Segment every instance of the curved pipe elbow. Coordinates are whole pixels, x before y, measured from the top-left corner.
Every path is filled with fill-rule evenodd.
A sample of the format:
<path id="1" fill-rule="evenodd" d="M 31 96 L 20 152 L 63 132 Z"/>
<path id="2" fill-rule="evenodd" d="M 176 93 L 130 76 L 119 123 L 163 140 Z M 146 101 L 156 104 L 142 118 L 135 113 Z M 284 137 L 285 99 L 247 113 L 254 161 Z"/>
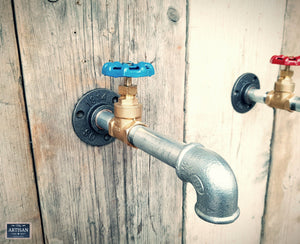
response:
<path id="1" fill-rule="evenodd" d="M 190 144 L 185 146 L 178 157 L 176 167 L 176 172 L 179 178 L 184 181 L 189 182 L 194 186 L 197 194 L 197 201 L 195 205 L 195 211 L 199 217 L 209 222 L 217 224 L 226 224 L 234 221 L 239 217 L 238 198 L 238 189 L 235 177 L 230 167 L 224 159 L 216 153 L 205 148 L 199 144 Z"/>

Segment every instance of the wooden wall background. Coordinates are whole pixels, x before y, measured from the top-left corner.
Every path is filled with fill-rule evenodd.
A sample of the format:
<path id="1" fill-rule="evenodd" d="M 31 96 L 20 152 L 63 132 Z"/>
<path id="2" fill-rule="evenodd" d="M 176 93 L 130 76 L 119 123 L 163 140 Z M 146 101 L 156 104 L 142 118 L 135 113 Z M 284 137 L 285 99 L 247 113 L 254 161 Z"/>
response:
<path id="1" fill-rule="evenodd" d="M 260 104 L 247 114 L 241 115 L 233 111 L 230 101 L 231 88 L 237 77 L 244 72 L 253 72 L 260 78 L 262 90 L 271 90 L 280 67 L 269 64 L 269 58 L 274 54 L 300 55 L 299 37 L 300 3 L 296 0 L 249 0 L 245 1 L 231 0 L 178 0 L 174 1 L 94 0 L 45 0 L 15 1 L 0 0 L 0 112 L 2 116 L 0 123 L 1 142 L 0 151 L 0 242 L 5 243 L 6 222 L 32 222 L 33 238 L 23 243 L 252 243 L 300 243 L 300 174 L 299 130 L 300 114 L 277 111 Z M 156 76 L 138 80 L 139 98 L 144 106 L 143 119 L 155 130 L 178 140 L 196 141 L 217 152 L 227 160 L 235 172 L 239 187 L 239 203 L 241 215 L 235 223 L 228 225 L 213 225 L 200 220 L 193 211 L 196 194 L 190 185 L 182 184 L 172 169 L 141 151 L 129 148 L 119 142 L 100 148 L 87 146 L 78 139 L 72 130 L 71 115 L 75 103 L 82 94 L 94 88 L 105 87 L 116 91 L 121 79 L 110 79 L 101 75 L 101 66 L 109 60 L 152 62 L 156 70 Z M 300 69 L 296 67 L 294 80 L 300 80 Z M 295 93 L 300 95 L 299 83 Z"/>

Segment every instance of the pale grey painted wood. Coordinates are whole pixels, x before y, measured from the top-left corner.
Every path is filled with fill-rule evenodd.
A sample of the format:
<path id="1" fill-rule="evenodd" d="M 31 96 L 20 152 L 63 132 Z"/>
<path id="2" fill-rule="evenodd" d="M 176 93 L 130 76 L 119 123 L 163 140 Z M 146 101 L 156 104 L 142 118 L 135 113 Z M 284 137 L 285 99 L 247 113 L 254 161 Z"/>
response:
<path id="1" fill-rule="evenodd" d="M 276 110 L 274 134 L 274 141 L 272 149 L 272 160 L 267 198 L 265 222 L 263 239 L 263 243 L 284 243 L 293 244 L 300 243 L 300 159 L 300 140 L 299 136 L 300 130 L 300 115 L 298 112 L 290 113 L 286 111 Z M 300 45 L 299 41 L 300 35 L 299 27 L 300 19 L 300 2 L 296 0 L 288 0 L 284 28 L 284 36 L 282 49 L 281 53 L 285 55 L 296 56 L 300 55 Z M 294 74 L 293 78 L 296 85 L 295 93 L 300 96 L 300 67 L 292 67 Z M 276 75 L 272 78 L 276 82 Z"/>
<path id="2" fill-rule="evenodd" d="M 194 215 L 195 192 L 188 184 L 187 193 L 186 235 L 187 243 L 260 243 L 260 238 L 270 154 L 270 143 L 272 131 L 273 113 L 272 109 L 260 104 L 246 114 L 238 114 L 233 110 L 230 99 L 231 89 L 238 76 L 246 72 L 253 72 L 259 76 L 262 90 L 272 89 L 273 83 L 278 71 L 278 67 L 270 65 L 269 60 L 272 55 L 280 52 L 281 47 L 285 6 L 285 1 L 252 0 L 246 1 L 231 0 L 203 1 L 192 0 L 189 7 L 190 11 L 189 38 L 189 73 L 187 85 L 187 111 L 186 138 L 188 142 L 197 141 L 222 155 L 229 163 L 236 175 L 239 188 L 239 203 L 241 214 L 239 218 L 235 223 L 228 225 L 213 225 L 202 221 Z"/>
<path id="3" fill-rule="evenodd" d="M 0 123 L 0 132 L 1 136 L 0 151 L 0 243 L 10 243 L 13 241 L 5 240 L 6 226 L 7 222 L 32 222 L 32 239 L 22 241 L 22 243 L 42 243 L 43 239 L 41 227 L 41 223 L 34 177 L 32 157 L 30 150 L 30 143 L 24 101 L 22 86 L 22 79 L 20 71 L 12 10 L 11 1 L 1 0 L 0 3 L 0 67 L 0 112 L 1 116 Z"/>
<path id="4" fill-rule="evenodd" d="M 183 113 L 185 58 L 185 35 L 186 25 L 185 0 L 153 1 L 70 1 L 62 0 L 54 1 L 38 0 L 26 1 L 16 0 L 15 4 L 29 114 L 33 140 L 33 146 L 36 163 L 46 241 L 52 243 L 181 243 L 182 231 L 182 183 L 176 176 L 174 170 L 138 150 L 132 149 L 119 142 L 100 148 L 88 146 L 80 141 L 73 132 L 71 121 L 71 114 L 75 103 L 82 94 L 96 87 L 109 87 L 116 91 L 121 79 L 107 79 L 101 73 L 102 64 L 110 60 L 119 61 L 145 61 L 152 62 L 156 70 L 156 75 L 150 78 L 143 78 L 136 81 L 139 87 L 139 97 L 144 106 L 143 119 L 150 127 L 175 139 L 182 140 L 183 132 Z M 168 17 L 167 11 L 171 6 L 177 11 Z"/>

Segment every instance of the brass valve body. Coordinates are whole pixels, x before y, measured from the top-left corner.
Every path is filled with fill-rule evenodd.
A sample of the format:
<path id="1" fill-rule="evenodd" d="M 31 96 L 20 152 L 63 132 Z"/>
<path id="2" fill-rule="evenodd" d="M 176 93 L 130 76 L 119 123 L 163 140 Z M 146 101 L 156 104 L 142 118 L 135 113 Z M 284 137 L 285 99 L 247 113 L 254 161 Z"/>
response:
<path id="1" fill-rule="evenodd" d="M 293 71 L 289 70 L 289 66 L 286 66 L 286 69 L 280 71 L 280 75 L 278 79 L 275 83 L 273 91 L 267 93 L 267 96 L 265 102 L 268 106 L 275 108 L 282 109 L 292 112 L 290 108 L 290 104 L 289 100 L 294 96 L 295 83 L 293 81 L 291 77 L 293 76 Z"/>
<path id="2" fill-rule="evenodd" d="M 143 124 L 141 123 L 142 109 L 142 104 L 139 103 L 136 97 L 137 91 L 137 86 L 132 86 L 120 85 L 118 90 L 119 90 L 120 97 L 117 103 L 114 104 L 114 113 L 115 117 L 110 121 L 109 126 L 109 134 L 113 137 L 117 138 L 122 141 L 128 145 L 133 146 L 129 142 L 127 136 L 129 132 L 132 127 L 138 124 Z"/>

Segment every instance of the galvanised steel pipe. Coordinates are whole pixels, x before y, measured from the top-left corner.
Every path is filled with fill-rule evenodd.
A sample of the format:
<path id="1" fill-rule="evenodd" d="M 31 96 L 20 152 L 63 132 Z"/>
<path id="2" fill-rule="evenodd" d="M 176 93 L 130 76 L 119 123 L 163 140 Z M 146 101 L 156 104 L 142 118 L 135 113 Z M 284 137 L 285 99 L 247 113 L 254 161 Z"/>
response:
<path id="1" fill-rule="evenodd" d="M 245 93 L 244 101 L 245 100 L 248 104 L 255 102 L 261 103 L 265 103 L 266 97 L 267 97 L 267 93 L 263 92 L 259 89 L 254 88 L 250 87 Z M 290 105 L 290 110 L 300 112 L 300 97 L 293 96 L 289 101 Z"/>
<path id="2" fill-rule="evenodd" d="M 266 92 L 262 92 L 260 89 L 256 89 L 251 87 L 247 90 L 249 91 L 246 91 L 245 96 L 244 98 L 247 103 L 257 102 L 260 103 L 265 103 L 266 97 L 267 97 L 267 93 Z"/>
<path id="3" fill-rule="evenodd" d="M 195 207 L 195 211 L 199 217 L 206 221 L 217 224 L 226 224 L 234 221 L 239 217 L 238 198 L 238 189 L 236 179 L 230 167 L 224 159 L 214 152 L 205 148 L 201 145 L 196 143 L 188 144 L 180 143 L 167 138 L 142 125 L 137 125 L 132 128 L 128 134 L 128 141 L 134 146 L 153 156 L 176 169 L 177 176 L 184 182 L 190 182 L 195 188 L 197 195 L 197 201 Z M 96 116 L 95 122 L 98 127 L 108 131 L 110 120 L 114 118 L 113 112 L 102 110 Z"/>

